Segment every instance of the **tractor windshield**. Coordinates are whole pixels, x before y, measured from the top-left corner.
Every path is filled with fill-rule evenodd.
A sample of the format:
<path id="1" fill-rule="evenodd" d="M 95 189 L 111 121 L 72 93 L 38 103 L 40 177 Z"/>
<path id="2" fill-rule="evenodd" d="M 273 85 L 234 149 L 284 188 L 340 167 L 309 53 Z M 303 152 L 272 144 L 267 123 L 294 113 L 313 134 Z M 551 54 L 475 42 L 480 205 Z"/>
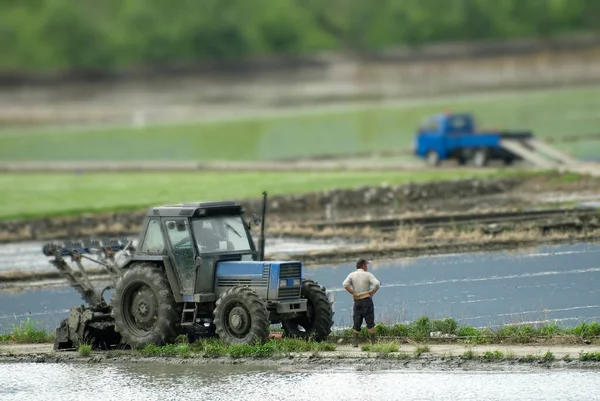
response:
<path id="1" fill-rule="evenodd" d="M 251 249 L 249 240 L 246 233 L 243 220 L 238 216 L 230 216 L 228 217 L 219 217 L 193 220 L 192 223 L 194 234 L 198 243 L 198 248 L 201 253 L 243 251 L 247 251 Z"/>

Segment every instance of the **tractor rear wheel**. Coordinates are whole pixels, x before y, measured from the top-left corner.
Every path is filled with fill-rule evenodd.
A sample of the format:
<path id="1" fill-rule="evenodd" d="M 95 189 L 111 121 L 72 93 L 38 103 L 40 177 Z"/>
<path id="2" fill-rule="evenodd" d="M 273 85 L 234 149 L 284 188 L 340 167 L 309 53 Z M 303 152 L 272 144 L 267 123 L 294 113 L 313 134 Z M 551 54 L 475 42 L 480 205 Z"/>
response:
<path id="1" fill-rule="evenodd" d="M 215 331 L 220 339 L 227 344 L 246 344 L 251 345 L 259 343 L 263 343 L 268 339 L 270 323 L 268 311 L 264 302 L 256 292 L 248 287 L 236 286 L 225 291 L 216 302 L 214 313 L 214 319 Z"/>
<path id="2" fill-rule="evenodd" d="M 122 342 L 134 348 L 140 348 L 149 344 L 162 345 L 173 342 L 178 334 L 180 327 L 180 313 L 170 288 L 164 271 L 153 264 L 147 263 L 142 263 L 134 265 L 125 272 L 117 283 L 112 301 L 115 321 L 115 330 L 120 334 Z"/>
<path id="3" fill-rule="evenodd" d="M 294 318 L 282 320 L 282 326 L 285 336 L 306 339 L 311 339 L 317 341 L 323 341 L 330 335 L 333 322 L 333 317 L 334 313 L 331 303 L 327 297 L 325 288 L 312 280 L 302 280 L 301 297 L 307 299 L 307 310 L 306 314 Z"/>

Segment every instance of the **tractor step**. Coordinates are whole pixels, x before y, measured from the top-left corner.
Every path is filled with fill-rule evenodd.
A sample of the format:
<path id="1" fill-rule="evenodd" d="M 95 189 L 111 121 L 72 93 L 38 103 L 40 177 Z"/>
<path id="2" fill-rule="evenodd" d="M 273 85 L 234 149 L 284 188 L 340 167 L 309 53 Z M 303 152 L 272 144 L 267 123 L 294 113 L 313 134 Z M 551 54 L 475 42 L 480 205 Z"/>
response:
<path id="1" fill-rule="evenodd" d="M 184 306 L 182 311 L 181 326 L 188 326 L 192 325 L 196 322 L 197 314 L 197 304 L 193 302 L 184 302 Z"/>

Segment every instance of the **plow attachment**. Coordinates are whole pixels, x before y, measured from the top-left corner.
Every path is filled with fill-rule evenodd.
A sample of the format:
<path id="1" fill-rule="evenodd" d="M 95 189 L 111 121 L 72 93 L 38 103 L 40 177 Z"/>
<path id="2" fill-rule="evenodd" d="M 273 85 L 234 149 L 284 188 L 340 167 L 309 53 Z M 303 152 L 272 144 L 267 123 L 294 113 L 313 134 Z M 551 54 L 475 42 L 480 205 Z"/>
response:
<path id="1" fill-rule="evenodd" d="M 69 317 L 62 321 L 56 330 L 54 350 L 75 349 L 86 343 L 97 349 L 107 349 L 120 345 L 120 335 L 114 331 L 114 321 L 111 315 L 111 306 L 104 300 L 104 291 L 114 288 L 120 273 L 120 258 L 129 256 L 128 252 L 133 251 L 133 243 L 124 239 L 97 241 L 90 240 L 78 241 L 69 241 L 62 243 L 51 243 L 44 245 L 42 250 L 44 255 L 55 257 L 51 262 L 69 283 L 74 288 L 79 292 L 82 298 L 88 305 L 80 305 L 71 309 Z M 99 291 L 92 283 L 82 264 L 82 260 L 88 260 L 100 266 L 108 273 L 112 284 Z M 76 270 L 66 261 L 64 257 L 70 257 L 72 263 L 76 264 Z"/>

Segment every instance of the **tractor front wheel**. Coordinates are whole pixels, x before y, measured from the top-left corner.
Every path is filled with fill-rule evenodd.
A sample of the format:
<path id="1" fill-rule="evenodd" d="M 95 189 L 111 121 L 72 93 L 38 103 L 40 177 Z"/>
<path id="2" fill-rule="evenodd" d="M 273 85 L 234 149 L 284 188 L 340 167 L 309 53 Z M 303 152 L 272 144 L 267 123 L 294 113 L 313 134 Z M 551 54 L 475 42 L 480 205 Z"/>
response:
<path id="1" fill-rule="evenodd" d="M 229 289 L 222 294 L 217 301 L 214 312 L 214 319 L 215 331 L 219 338 L 227 344 L 246 344 L 251 345 L 259 343 L 263 343 L 268 339 L 270 325 L 268 312 L 265 304 L 258 294 L 253 290 L 247 287 L 237 286 Z"/>
<path id="2" fill-rule="evenodd" d="M 131 266 L 122 276 L 117 283 L 112 303 L 114 312 L 115 330 L 120 334 L 122 342 L 134 348 L 140 348 L 149 344 L 162 345 L 173 342 L 178 334 L 181 316 L 178 312 L 178 308 L 170 288 L 164 271 L 151 263 L 142 263 Z"/>
<path id="3" fill-rule="evenodd" d="M 282 325 L 285 336 L 306 339 L 312 339 L 316 341 L 322 341 L 326 339 L 331 332 L 331 328 L 333 324 L 333 317 L 334 313 L 331 303 L 327 297 L 325 288 L 312 280 L 302 280 L 301 297 L 307 299 L 307 310 L 306 314 L 294 318 L 282 320 Z"/>

